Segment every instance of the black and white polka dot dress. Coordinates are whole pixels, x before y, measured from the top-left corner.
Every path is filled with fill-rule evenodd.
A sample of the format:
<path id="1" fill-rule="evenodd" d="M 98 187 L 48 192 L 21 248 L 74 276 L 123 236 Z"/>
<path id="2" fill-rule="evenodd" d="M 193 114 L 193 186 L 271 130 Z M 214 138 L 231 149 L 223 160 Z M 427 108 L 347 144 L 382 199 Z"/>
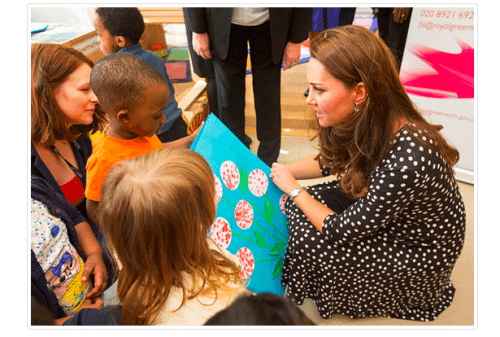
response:
<path id="1" fill-rule="evenodd" d="M 286 295 L 300 305 L 305 297 L 314 299 L 321 317 L 328 318 L 334 314 L 342 314 L 352 318 L 380 316 L 422 321 L 432 321 L 451 304 L 455 290 L 450 280 L 450 274 L 463 246 L 465 230 L 465 209 L 456 181 L 449 172 L 441 155 L 424 144 L 425 133 L 404 127 L 398 133 L 389 154 L 371 174 L 368 192 L 366 196 L 342 206 L 334 199 L 340 190 L 337 180 L 309 187 L 308 191 L 312 196 L 339 213 L 327 216 L 323 223 L 323 235 L 316 229 L 289 198 L 285 205 L 290 237 L 283 267 L 282 283 L 287 287 Z"/>

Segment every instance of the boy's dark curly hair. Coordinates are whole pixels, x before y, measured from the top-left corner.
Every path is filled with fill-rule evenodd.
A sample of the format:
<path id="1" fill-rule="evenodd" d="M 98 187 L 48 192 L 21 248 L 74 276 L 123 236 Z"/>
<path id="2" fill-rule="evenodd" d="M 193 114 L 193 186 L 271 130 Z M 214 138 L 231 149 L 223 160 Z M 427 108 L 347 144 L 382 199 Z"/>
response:
<path id="1" fill-rule="evenodd" d="M 263 292 L 258 294 L 244 295 L 235 300 L 229 307 L 217 313 L 208 320 L 204 325 L 299 325 L 316 325 L 298 306 L 286 298 L 270 293 Z"/>
<path id="2" fill-rule="evenodd" d="M 122 36 L 129 40 L 133 44 L 137 44 L 144 31 L 145 27 L 144 21 L 141 12 L 135 7 L 126 7 L 122 8 L 112 7 L 100 7 L 96 9 L 96 13 L 102 21 L 106 29 L 114 36 Z"/>

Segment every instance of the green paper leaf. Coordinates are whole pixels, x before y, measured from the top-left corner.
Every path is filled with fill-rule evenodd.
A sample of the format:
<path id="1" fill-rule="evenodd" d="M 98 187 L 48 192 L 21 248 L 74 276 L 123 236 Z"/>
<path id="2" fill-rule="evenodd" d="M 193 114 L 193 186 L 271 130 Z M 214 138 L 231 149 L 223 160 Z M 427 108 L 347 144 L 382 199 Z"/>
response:
<path id="1" fill-rule="evenodd" d="M 240 186 L 242 193 L 246 193 L 246 192 L 248 188 L 248 175 L 243 166 L 240 171 Z"/>
<path id="2" fill-rule="evenodd" d="M 281 274 L 282 270 L 282 269 L 284 258 L 280 258 L 277 262 L 274 269 L 272 276 L 272 278 L 276 278 L 277 277 Z"/>
<path id="3" fill-rule="evenodd" d="M 281 255 L 279 254 L 284 253 L 284 251 L 283 249 L 285 245 L 285 243 L 279 242 L 275 244 L 274 244 L 272 248 L 271 247 L 270 255 Z"/>
<path id="4" fill-rule="evenodd" d="M 266 245 L 265 240 L 262 234 L 259 232 L 255 230 L 254 231 L 254 235 L 256 239 L 257 244 L 261 247 L 266 248 L 270 247 Z"/>
<path id="5" fill-rule="evenodd" d="M 265 201 L 264 210 L 264 216 L 267 222 L 271 224 L 272 224 L 273 216 L 273 209 L 274 209 L 271 203 L 267 197 L 266 197 Z"/>

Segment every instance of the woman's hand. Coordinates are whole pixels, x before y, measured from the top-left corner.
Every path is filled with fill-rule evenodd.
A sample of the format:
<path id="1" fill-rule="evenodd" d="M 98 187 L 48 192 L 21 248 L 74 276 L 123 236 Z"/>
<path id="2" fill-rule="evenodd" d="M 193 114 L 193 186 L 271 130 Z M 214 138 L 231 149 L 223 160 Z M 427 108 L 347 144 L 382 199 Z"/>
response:
<path id="1" fill-rule="evenodd" d="M 296 196 L 293 201 L 302 211 L 312 224 L 319 232 L 323 233 L 322 225 L 324 220 L 329 214 L 334 213 L 331 209 L 316 200 L 305 191 Z M 284 192 L 289 195 L 294 188 L 300 188 L 301 186 L 294 177 L 287 167 L 277 163 L 273 163 L 270 176 L 273 182 Z"/>
<path id="2" fill-rule="evenodd" d="M 295 188 L 300 188 L 301 186 L 297 181 L 292 174 L 287 168 L 286 166 L 277 163 L 273 163 L 271 168 L 271 172 L 270 177 L 274 184 L 279 188 L 285 193 L 289 195 L 291 191 Z"/>
<path id="3" fill-rule="evenodd" d="M 193 32 L 192 34 L 192 38 L 193 50 L 201 57 L 205 59 L 211 59 L 212 57 L 210 51 L 210 42 L 209 38 L 208 33 L 204 33 L 200 34 Z"/>
<path id="4" fill-rule="evenodd" d="M 85 262 L 85 265 L 82 277 L 82 281 L 87 281 L 90 275 L 94 275 L 94 288 L 87 294 L 87 298 L 94 297 L 100 295 L 106 286 L 108 277 L 106 269 L 102 257 L 100 253 L 95 253 L 88 256 Z"/>

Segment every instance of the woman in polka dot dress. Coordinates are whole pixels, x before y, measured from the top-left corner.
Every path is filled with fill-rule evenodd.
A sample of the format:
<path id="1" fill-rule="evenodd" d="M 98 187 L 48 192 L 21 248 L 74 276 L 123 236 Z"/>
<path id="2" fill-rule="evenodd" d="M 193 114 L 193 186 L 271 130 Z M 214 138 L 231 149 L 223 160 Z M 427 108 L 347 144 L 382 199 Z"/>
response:
<path id="1" fill-rule="evenodd" d="M 429 124 L 414 107 L 400 83 L 391 53 L 382 41 L 366 28 L 357 26 L 346 26 L 329 31 L 311 42 L 311 57 L 307 73 L 310 89 L 307 103 L 314 107 L 319 126 L 320 153 L 287 165 L 273 164 L 271 174 L 274 183 L 290 196 L 285 204 L 290 236 L 283 268 L 282 282 L 287 288 L 286 295 L 300 305 L 306 297 L 314 300 L 321 316 L 326 319 L 336 313 L 354 318 L 380 316 L 423 321 L 433 321 L 452 301 L 455 290 L 450 280 L 450 274 L 463 246 L 465 227 L 465 214 L 463 202 L 453 174 L 453 166 L 458 160 L 458 152 L 448 144 L 439 133 L 441 127 Z M 316 178 L 323 175 L 334 175 L 335 180 L 302 189 L 297 180 Z"/>

